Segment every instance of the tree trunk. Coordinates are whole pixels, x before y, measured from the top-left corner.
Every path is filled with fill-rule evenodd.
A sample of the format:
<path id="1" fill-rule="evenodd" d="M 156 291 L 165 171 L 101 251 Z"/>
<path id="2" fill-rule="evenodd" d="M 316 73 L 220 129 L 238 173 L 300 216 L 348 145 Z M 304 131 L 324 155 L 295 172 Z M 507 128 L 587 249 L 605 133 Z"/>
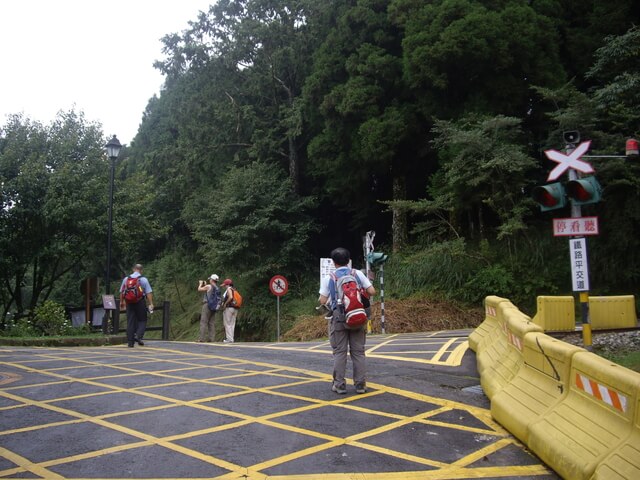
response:
<path id="1" fill-rule="evenodd" d="M 466 213 L 467 215 L 468 233 L 470 239 L 474 239 L 475 237 L 475 224 L 473 218 L 473 211 L 471 210 L 467 210 Z"/>
<path id="2" fill-rule="evenodd" d="M 299 170 L 298 159 L 295 141 L 291 133 L 288 134 L 289 154 L 289 175 L 291 179 L 293 187 L 294 192 L 299 193 Z"/>
<path id="3" fill-rule="evenodd" d="M 394 208 L 392 210 L 393 214 L 392 221 L 392 232 L 393 244 L 392 249 L 394 253 L 398 252 L 405 244 L 407 239 L 407 215 L 406 211 Z M 393 180 L 393 201 L 406 200 L 406 185 L 405 178 L 396 176 Z"/>

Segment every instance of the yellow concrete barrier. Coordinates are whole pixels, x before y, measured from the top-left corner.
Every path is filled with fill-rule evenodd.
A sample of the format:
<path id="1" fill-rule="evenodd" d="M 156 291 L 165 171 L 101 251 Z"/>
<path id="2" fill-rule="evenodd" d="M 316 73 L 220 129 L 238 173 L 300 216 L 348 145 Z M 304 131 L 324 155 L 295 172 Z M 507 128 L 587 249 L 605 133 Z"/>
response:
<path id="1" fill-rule="evenodd" d="M 612 452 L 618 450 L 632 433 L 640 386 L 640 374 L 608 361 L 590 352 L 578 352 L 572 356 L 569 393 L 558 403 L 540 418 L 529 425 L 528 444 L 530 449 L 564 478 L 579 480 L 588 479 L 594 474 L 596 468 Z"/>
<path id="2" fill-rule="evenodd" d="M 545 331 L 574 331 L 576 327 L 575 312 L 575 302 L 573 296 L 537 296 L 537 313 L 533 318 L 533 322 L 540 326 Z"/>
<path id="3" fill-rule="evenodd" d="M 528 428 L 531 423 L 539 418 L 559 402 L 568 394 L 570 382 L 571 359 L 574 354 L 585 350 L 579 347 L 568 344 L 540 332 L 534 332 L 525 334 L 524 341 L 523 357 L 524 365 L 517 372 L 508 384 L 491 398 L 491 413 L 494 418 L 515 436 L 526 444 L 528 440 Z"/>
<path id="4" fill-rule="evenodd" d="M 632 432 L 628 438 L 623 441 L 621 445 L 610 453 L 598 466 L 591 480 L 631 480 L 640 479 L 640 391 L 636 392 L 635 419 Z"/>
<path id="5" fill-rule="evenodd" d="M 510 302 L 507 299 L 496 296 L 487 296 L 484 301 L 485 309 L 485 320 L 470 334 L 468 339 L 470 348 L 475 352 L 478 353 L 484 340 L 490 340 L 495 329 L 500 327 L 497 316 L 497 308 L 500 303 L 505 302 Z"/>
<path id="6" fill-rule="evenodd" d="M 592 330 L 623 328 L 633 328 L 638 326 L 638 322 L 635 305 L 635 299 L 633 295 L 624 295 L 622 296 L 593 296 L 589 297 L 589 309 L 590 321 Z"/>
<path id="7" fill-rule="evenodd" d="M 526 334 L 532 332 L 543 332 L 540 327 L 531 322 L 532 319 L 510 304 L 508 308 L 506 303 L 501 303 L 499 307 L 504 319 L 501 325 L 501 334 L 496 336 L 501 338 L 501 342 L 495 342 L 491 345 L 499 345 L 500 349 L 494 352 L 498 355 L 493 355 L 492 362 L 488 363 L 486 369 L 481 372 L 481 385 L 486 395 L 491 399 L 510 382 L 524 364 L 523 357 L 524 339 Z"/>
<path id="8" fill-rule="evenodd" d="M 478 351 L 476 357 L 477 367 L 481 376 L 484 371 L 492 368 L 494 364 L 500 362 L 507 349 L 507 338 L 504 332 L 505 316 L 505 312 L 511 310 L 517 310 L 515 306 L 510 302 L 501 302 L 496 306 L 495 324 L 494 328 L 482 340 L 478 346 Z"/>

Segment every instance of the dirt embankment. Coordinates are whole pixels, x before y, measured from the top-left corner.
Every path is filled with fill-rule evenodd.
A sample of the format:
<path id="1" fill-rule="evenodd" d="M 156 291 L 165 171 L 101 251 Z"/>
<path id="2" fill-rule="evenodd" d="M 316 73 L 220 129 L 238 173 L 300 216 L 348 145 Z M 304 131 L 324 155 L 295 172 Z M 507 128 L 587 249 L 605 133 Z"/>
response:
<path id="1" fill-rule="evenodd" d="M 482 307 L 471 309 L 464 309 L 449 302 L 426 299 L 412 299 L 408 300 L 395 300 L 385 301 L 385 333 L 404 333 L 475 328 L 484 320 L 484 311 Z M 327 337 L 327 322 L 323 319 L 323 315 L 315 315 L 301 318 L 294 327 L 282 336 L 283 341 L 307 341 Z M 372 311 L 372 333 L 381 333 L 381 313 L 380 302 L 373 304 Z"/>

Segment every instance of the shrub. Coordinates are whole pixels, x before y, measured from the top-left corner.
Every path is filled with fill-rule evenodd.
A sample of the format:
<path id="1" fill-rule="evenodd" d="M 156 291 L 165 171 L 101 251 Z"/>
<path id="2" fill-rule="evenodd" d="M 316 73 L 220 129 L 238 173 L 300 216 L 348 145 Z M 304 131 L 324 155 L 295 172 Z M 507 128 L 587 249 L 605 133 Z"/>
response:
<path id="1" fill-rule="evenodd" d="M 72 331 L 71 321 L 67 315 L 63 306 L 53 301 L 47 300 L 41 305 L 35 308 L 35 312 L 33 320 L 33 324 L 36 330 L 45 336 L 66 335 Z"/>
<path id="2" fill-rule="evenodd" d="M 29 337 L 38 336 L 38 334 L 32 323 L 31 319 L 27 317 L 24 317 L 19 319 L 10 319 L 6 322 L 5 328 L 2 332 L 2 336 L 11 337 Z"/>

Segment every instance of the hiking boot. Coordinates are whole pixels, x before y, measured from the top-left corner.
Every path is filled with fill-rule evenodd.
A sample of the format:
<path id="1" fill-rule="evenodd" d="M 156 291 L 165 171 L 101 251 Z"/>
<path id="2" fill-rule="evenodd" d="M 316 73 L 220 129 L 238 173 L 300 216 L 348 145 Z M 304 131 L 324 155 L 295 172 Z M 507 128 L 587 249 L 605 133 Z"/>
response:
<path id="1" fill-rule="evenodd" d="M 367 391 L 366 384 L 364 383 L 359 383 L 357 384 L 356 385 L 356 393 L 361 394 L 367 393 L 365 392 Z"/>
<path id="2" fill-rule="evenodd" d="M 336 385 L 334 383 L 331 388 L 333 392 L 340 394 L 346 394 L 347 391 L 346 388 L 345 384 Z"/>

